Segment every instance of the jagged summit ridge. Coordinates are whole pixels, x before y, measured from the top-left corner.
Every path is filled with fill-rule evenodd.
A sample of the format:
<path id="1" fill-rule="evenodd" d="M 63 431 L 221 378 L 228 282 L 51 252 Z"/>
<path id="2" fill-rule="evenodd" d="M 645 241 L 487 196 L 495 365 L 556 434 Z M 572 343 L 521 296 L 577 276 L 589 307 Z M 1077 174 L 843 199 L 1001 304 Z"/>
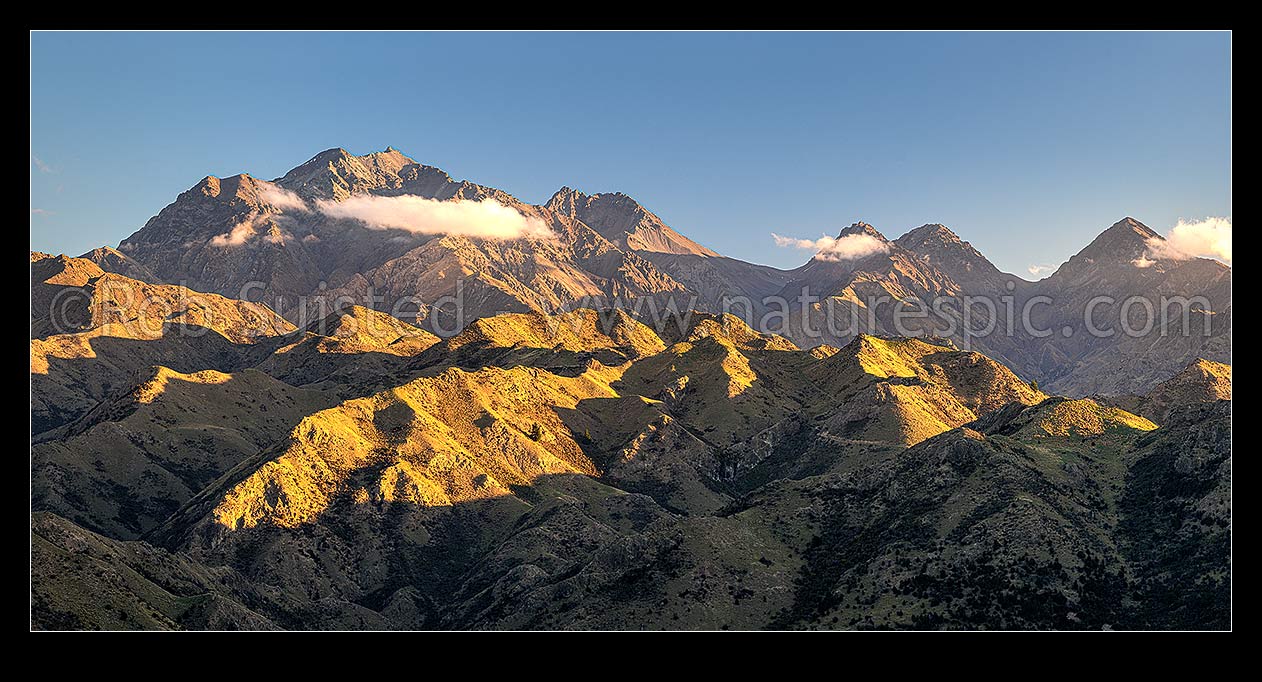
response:
<path id="1" fill-rule="evenodd" d="M 644 252 L 714 256 L 719 254 L 696 243 L 667 226 L 660 218 L 631 197 L 620 192 L 589 194 L 563 186 L 549 200 L 545 206 L 549 209 L 582 221 L 595 229 L 608 239 L 624 248 Z"/>
<path id="2" fill-rule="evenodd" d="M 883 234 L 870 224 L 862 221 L 858 221 L 840 230 L 838 237 L 839 239 L 852 235 L 865 235 L 879 240 L 887 244 L 889 241 Z"/>

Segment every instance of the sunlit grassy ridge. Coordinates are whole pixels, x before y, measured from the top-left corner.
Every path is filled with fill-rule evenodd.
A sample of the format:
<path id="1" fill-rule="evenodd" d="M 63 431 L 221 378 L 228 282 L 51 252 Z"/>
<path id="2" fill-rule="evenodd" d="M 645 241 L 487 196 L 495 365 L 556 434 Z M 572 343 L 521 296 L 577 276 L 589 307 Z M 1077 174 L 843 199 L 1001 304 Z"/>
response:
<path id="1" fill-rule="evenodd" d="M 263 522 L 289 528 L 313 521 L 346 486 L 350 475 L 375 463 L 384 467 L 365 489 L 373 500 L 388 502 L 398 499 L 449 504 L 511 494 L 509 485 L 528 484 L 541 474 L 597 472 L 558 417 L 554 408 L 573 409 L 581 399 L 617 397 L 607 383 L 588 376 L 560 377 L 528 368 L 487 368 L 473 373 L 454 368 L 436 377 L 425 377 L 373 397 L 352 400 L 301 420 L 280 453 L 226 492 L 212 514 L 215 523 L 229 529 L 249 528 Z"/>
<path id="2" fill-rule="evenodd" d="M 862 334 L 841 350 L 824 355 L 809 371 L 815 384 L 830 395 L 845 398 L 826 420 L 830 431 L 841 437 L 911 445 L 955 427 L 961 426 L 1010 403 L 1035 404 L 1046 397 L 1001 365 L 980 354 L 958 350 L 947 342 L 912 339 L 888 339 Z"/>
<path id="3" fill-rule="evenodd" d="M 1053 436 L 1088 436 L 1101 435 L 1111 430 L 1125 428 L 1146 431 L 1156 429 L 1157 425 L 1146 419 L 1117 408 L 1105 406 L 1088 399 L 1057 401 L 1046 410 L 1042 410 L 1039 417 L 1028 428 L 1035 429 L 1041 434 Z"/>
<path id="4" fill-rule="evenodd" d="M 580 352 L 604 348 L 625 347 L 632 349 L 639 355 L 650 355 L 664 349 L 664 343 L 651 329 L 620 310 L 600 312 L 584 309 L 550 316 L 537 313 L 508 314 L 475 320 L 466 329 L 446 343 L 446 349 L 456 350 L 465 346 L 479 344 L 497 347 L 511 347 L 517 345 L 535 348 L 556 348 Z"/>

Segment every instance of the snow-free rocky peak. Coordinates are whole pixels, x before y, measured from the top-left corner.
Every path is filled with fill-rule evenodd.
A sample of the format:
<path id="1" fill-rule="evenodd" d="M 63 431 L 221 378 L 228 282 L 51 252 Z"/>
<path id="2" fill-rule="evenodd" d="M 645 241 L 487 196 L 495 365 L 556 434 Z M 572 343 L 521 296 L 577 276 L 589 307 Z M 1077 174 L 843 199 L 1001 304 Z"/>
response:
<path id="1" fill-rule="evenodd" d="M 584 222 L 620 248 L 655 253 L 686 254 L 717 257 L 719 254 L 687 238 L 666 225 L 661 219 L 634 199 L 622 193 L 600 193 L 591 195 L 563 186 L 546 204 L 547 208 Z"/>

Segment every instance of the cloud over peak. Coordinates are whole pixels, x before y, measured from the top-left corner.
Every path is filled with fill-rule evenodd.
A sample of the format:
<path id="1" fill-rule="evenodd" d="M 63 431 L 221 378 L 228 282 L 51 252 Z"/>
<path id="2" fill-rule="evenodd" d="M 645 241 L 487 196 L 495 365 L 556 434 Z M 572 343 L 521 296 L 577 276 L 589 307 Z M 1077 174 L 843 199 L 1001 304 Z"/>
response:
<path id="1" fill-rule="evenodd" d="M 259 198 L 271 206 L 281 211 L 294 211 L 305 212 L 310 210 L 305 201 L 297 194 L 271 183 L 265 182 L 260 182 Z"/>
<path id="2" fill-rule="evenodd" d="M 832 261 L 843 261 L 860 259 L 875 254 L 888 252 L 889 244 L 869 234 L 849 234 L 838 238 L 823 236 L 815 240 L 787 237 L 772 233 L 772 237 L 778 246 L 816 251 L 815 258 L 819 260 Z"/>

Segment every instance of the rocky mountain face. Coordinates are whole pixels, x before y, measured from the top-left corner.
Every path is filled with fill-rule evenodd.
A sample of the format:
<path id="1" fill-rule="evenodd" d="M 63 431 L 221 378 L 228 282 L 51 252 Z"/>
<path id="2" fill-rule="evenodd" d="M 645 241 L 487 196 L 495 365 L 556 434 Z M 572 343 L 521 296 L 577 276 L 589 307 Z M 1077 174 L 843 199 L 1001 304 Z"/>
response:
<path id="1" fill-rule="evenodd" d="M 439 169 L 419 164 L 394 150 L 357 157 L 337 148 L 323 153 L 270 183 L 244 175 L 223 179 L 207 177 L 121 244 L 118 249 L 142 264 L 150 264 L 157 276 L 167 281 L 182 281 L 192 288 L 266 302 L 292 320 L 322 317 L 319 307 L 342 297 L 416 321 L 429 319 L 435 305 L 449 297 L 462 313 L 430 329 L 451 334 L 471 320 L 501 312 L 550 311 L 583 302 L 681 294 L 685 288 L 632 249 L 623 249 L 574 216 L 548 207 L 528 205 L 501 191 L 453 179 Z M 483 239 L 449 234 L 443 236 L 395 227 L 375 228 L 358 219 L 333 216 L 318 209 L 321 201 L 337 202 L 366 197 L 385 199 L 408 197 L 447 202 L 495 202 L 542 226 L 540 232 L 517 239 Z M 633 243 L 650 239 L 651 226 L 626 225 L 637 233 Z M 411 210 L 386 203 L 386 211 Z M 657 218 L 640 209 L 647 224 Z"/>
<path id="2" fill-rule="evenodd" d="M 1053 332 L 1041 341 L 1024 334 L 1014 336 L 1015 342 L 1027 346 L 1027 373 L 1055 390 L 1075 395 L 1145 392 L 1199 358 L 1230 364 L 1231 334 L 1231 267 L 1217 261 L 1203 258 L 1145 260 L 1149 241 L 1163 238 L 1131 217 L 1114 224 L 1049 277 L 1035 284 L 1031 293 L 1048 297 L 1052 303 L 1031 308 L 1033 327 Z"/>
<path id="3" fill-rule="evenodd" d="M 857 223 L 839 232 L 838 240 L 861 236 L 877 247 L 845 259 L 816 258 L 798 270 L 794 278 L 779 293 L 780 298 L 795 303 L 781 331 L 805 347 L 821 344 L 843 345 L 859 334 L 941 336 L 966 347 L 974 346 L 1007 363 L 1019 367 L 1005 352 L 1011 350 L 1003 340 L 987 335 L 973 338 L 964 329 L 985 328 L 998 314 L 981 308 L 966 312 L 960 298 L 967 295 L 996 300 L 1012 292 L 1007 283 L 1027 285 L 1013 276 L 1002 274 L 971 247 L 942 225 L 925 225 L 892 242 L 868 223 Z M 933 301 L 945 298 L 947 305 L 934 308 Z"/>
<path id="4" fill-rule="evenodd" d="M 39 629 L 1228 629 L 1231 625 L 1230 268 L 1215 261 L 1149 259 L 1154 233 L 1130 218 L 1115 225 L 1048 278 L 1033 284 L 1005 274 L 943 225 L 925 225 L 891 241 L 863 222 L 840 231 L 839 248 L 789 272 L 725 258 L 687 239 L 628 196 L 562 190 L 542 207 L 448 175 L 391 149 L 361 157 L 330 149 L 272 182 L 245 176 L 204 179 L 120 245 L 72 258 L 32 252 L 32 627 Z M 1100 295 L 1140 298 L 1160 311 L 1161 298 L 1203 296 L 1213 314 L 1190 313 L 1207 335 L 1092 336 L 1081 311 Z M 1046 301 L 1031 309 L 1033 326 L 1057 332 L 973 336 L 960 331 L 1003 314 L 944 307 L 902 329 L 892 303 L 870 304 L 883 295 L 888 301 L 970 296 Z M 442 235 L 415 228 L 416 216 L 448 226 Z M 828 327 L 843 312 L 863 319 L 855 328 Z M 442 295 L 460 299 L 465 315 L 443 312 Z M 1126 325 L 1140 325 L 1139 302 L 1126 309 Z M 814 298 L 786 311 L 774 301 Z M 1117 304 L 1088 321 L 1100 327 Z"/>

